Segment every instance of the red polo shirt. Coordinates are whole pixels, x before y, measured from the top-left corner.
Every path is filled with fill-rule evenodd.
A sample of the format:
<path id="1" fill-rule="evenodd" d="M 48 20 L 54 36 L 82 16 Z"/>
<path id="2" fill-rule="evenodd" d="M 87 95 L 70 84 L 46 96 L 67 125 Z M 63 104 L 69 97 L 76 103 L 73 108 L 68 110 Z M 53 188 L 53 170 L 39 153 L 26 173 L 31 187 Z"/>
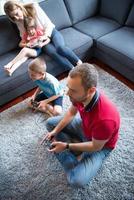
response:
<path id="1" fill-rule="evenodd" d="M 100 94 L 97 92 L 98 97 L 91 100 L 90 105 L 86 106 L 86 108 L 85 109 L 82 103 L 75 103 L 74 105 L 78 110 L 82 119 L 84 134 L 85 132 L 85 136 L 88 140 L 92 140 L 92 138 L 93 138 L 97 140 L 108 140 L 104 147 L 110 148 L 114 148 L 118 139 L 119 130 L 120 122 L 120 117 L 116 107 L 103 93 Z"/>

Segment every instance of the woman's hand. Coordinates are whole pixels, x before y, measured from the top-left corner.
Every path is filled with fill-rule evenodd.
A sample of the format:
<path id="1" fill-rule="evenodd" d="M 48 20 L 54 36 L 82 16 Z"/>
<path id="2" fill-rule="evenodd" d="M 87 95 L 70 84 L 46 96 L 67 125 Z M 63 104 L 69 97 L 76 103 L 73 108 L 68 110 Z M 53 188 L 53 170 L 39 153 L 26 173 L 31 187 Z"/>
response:
<path id="1" fill-rule="evenodd" d="M 47 40 L 48 37 L 45 35 L 39 37 L 39 41 L 43 42 L 43 41 Z"/>
<path id="2" fill-rule="evenodd" d="M 49 43 L 50 43 L 50 38 L 47 38 L 45 41 L 40 44 L 40 46 L 41 48 Z"/>
<path id="3" fill-rule="evenodd" d="M 32 48 L 32 45 L 28 42 L 26 45 L 28 48 Z"/>
<path id="4" fill-rule="evenodd" d="M 22 48 L 27 46 L 27 43 L 23 41 L 20 41 L 19 46 L 20 47 Z"/>
<path id="5" fill-rule="evenodd" d="M 55 141 L 51 143 L 51 148 L 47 151 L 57 153 L 61 152 L 65 150 L 67 146 L 67 143 L 63 142 Z"/>

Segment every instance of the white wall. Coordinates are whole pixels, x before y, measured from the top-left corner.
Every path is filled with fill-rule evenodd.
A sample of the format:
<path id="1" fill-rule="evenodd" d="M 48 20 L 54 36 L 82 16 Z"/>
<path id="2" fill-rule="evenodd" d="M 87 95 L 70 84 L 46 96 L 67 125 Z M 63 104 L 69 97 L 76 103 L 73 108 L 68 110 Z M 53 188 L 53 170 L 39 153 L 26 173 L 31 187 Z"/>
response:
<path id="1" fill-rule="evenodd" d="M 6 1 L 7 0 L 1 0 L 0 3 L 0 15 L 4 14 L 3 6 Z"/>
<path id="2" fill-rule="evenodd" d="M 3 8 L 4 3 L 9 0 L 0 0 L 0 15 L 1 15 L 5 14 Z M 18 1 L 26 3 L 35 2 L 39 2 L 43 0 L 18 0 Z"/>

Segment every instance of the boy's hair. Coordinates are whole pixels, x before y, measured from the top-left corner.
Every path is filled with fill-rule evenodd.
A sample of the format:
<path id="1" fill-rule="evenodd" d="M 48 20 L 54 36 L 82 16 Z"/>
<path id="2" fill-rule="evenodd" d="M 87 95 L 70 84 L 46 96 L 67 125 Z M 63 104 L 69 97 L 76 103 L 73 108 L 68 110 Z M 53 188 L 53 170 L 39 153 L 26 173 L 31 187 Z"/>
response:
<path id="1" fill-rule="evenodd" d="M 31 17 L 25 17 L 24 20 L 24 27 L 26 30 L 27 31 L 29 27 L 33 27 L 36 28 L 37 26 L 35 19 Z"/>
<path id="2" fill-rule="evenodd" d="M 92 87 L 96 87 L 97 85 L 98 77 L 98 73 L 96 69 L 93 65 L 86 63 L 84 63 L 80 65 L 75 67 L 69 72 L 69 76 L 72 78 L 80 76 L 79 77 L 81 78 L 82 86 L 83 86 L 85 90 L 87 90 Z"/>
<path id="3" fill-rule="evenodd" d="M 31 71 L 35 71 L 33 72 L 44 74 L 46 71 L 46 64 L 44 60 L 39 58 L 37 58 L 30 62 L 29 66 L 28 64 L 28 69 Z"/>

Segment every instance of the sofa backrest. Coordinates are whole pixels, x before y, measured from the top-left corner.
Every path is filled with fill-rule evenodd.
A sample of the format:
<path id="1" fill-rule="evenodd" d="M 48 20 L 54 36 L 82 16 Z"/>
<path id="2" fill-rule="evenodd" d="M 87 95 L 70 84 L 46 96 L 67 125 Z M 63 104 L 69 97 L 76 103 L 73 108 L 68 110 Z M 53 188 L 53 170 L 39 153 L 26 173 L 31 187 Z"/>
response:
<path id="1" fill-rule="evenodd" d="M 134 3 L 133 5 L 130 12 L 126 22 L 125 24 L 126 26 L 130 26 L 134 27 Z"/>
<path id="2" fill-rule="evenodd" d="M 133 0 L 101 0 L 100 9 L 100 15 L 114 20 L 121 24 L 125 24 L 124 23 L 127 18 L 128 14 L 129 11 Z"/>
<path id="3" fill-rule="evenodd" d="M 57 29 L 61 29 L 66 28 L 72 25 L 70 18 L 65 5 L 63 0 L 46 0 L 39 3 L 39 4 L 41 7 L 52 21 L 56 26 Z"/>
<path id="4" fill-rule="evenodd" d="M 97 0 L 64 0 L 65 3 L 71 19 L 73 24 L 74 24 L 90 17 L 96 14 L 98 9 L 98 5 L 99 1 Z"/>
<path id="5" fill-rule="evenodd" d="M 1 55 L 14 49 L 17 47 L 20 40 L 19 36 L 13 25 L 5 15 L 4 16 L 0 16 L 0 55 Z"/>

